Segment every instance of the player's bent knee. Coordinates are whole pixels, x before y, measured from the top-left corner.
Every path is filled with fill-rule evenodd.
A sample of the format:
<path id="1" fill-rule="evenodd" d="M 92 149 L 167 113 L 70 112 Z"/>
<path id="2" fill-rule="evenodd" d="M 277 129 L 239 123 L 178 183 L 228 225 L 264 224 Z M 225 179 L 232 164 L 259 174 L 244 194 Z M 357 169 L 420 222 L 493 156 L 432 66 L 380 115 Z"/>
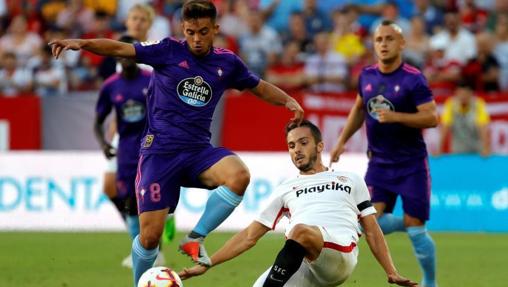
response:
<path id="1" fill-rule="evenodd" d="M 160 231 L 153 228 L 147 227 L 149 228 L 144 228 L 140 233 L 140 241 L 142 245 L 145 249 L 152 249 L 156 248 L 159 244 L 160 239 L 162 235 L 162 230 Z"/>
<path id="2" fill-rule="evenodd" d="M 309 247 L 310 245 L 314 244 L 314 240 L 316 236 L 314 233 L 316 232 L 313 228 L 307 225 L 303 224 L 296 224 L 291 230 L 289 234 L 288 239 L 291 239 L 296 241 L 305 247 Z"/>

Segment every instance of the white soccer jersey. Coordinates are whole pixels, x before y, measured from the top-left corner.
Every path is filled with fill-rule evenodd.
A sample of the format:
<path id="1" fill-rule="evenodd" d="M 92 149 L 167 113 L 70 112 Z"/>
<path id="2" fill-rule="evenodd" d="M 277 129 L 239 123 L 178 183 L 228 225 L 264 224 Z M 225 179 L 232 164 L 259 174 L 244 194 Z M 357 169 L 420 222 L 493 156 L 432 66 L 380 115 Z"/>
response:
<path id="1" fill-rule="evenodd" d="M 286 230 L 286 237 L 295 224 L 303 224 L 320 226 L 324 228 L 340 241 L 339 244 L 347 246 L 358 241 L 360 232 L 358 218 L 377 213 L 370 201 L 370 196 L 366 184 L 362 178 L 353 173 L 338 171 L 326 171 L 311 175 L 300 175 L 296 178 L 288 180 L 277 187 L 271 196 L 268 204 L 256 220 L 262 224 L 273 229 L 282 216 L 286 216 L 290 219 Z"/>

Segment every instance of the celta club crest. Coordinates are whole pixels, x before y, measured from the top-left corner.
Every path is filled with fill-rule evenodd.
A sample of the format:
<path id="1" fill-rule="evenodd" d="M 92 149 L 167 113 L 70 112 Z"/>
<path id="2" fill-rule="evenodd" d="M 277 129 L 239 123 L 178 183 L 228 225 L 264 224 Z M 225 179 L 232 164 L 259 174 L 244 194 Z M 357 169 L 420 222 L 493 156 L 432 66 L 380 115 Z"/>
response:
<path id="1" fill-rule="evenodd" d="M 392 103 L 382 95 L 377 95 L 379 96 L 373 97 L 367 101 L 367 106 L 368 112 L 371 117 L 377 120 L 379 119 L 378 112 L 376 111 L 381 110 L 388 110 L 395 111 L 395 109 Z"/>

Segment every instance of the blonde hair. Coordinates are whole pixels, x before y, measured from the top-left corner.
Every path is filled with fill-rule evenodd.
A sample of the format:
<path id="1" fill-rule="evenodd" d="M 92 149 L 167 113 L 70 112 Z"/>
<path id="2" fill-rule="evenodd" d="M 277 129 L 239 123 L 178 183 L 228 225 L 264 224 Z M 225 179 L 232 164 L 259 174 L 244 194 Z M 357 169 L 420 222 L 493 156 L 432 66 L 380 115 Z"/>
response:
<path id="1" fill-rule="evenodd" d="M 155 11 L 152 6 L 151 6 L 147 4 L 134 4 L 128 11 L 128 15 L 129 15 L 134 11 L 140 11 L 145 12 L 148 17 L 149 22 L 152 23 L 153 23 L 155 16 Z"/>

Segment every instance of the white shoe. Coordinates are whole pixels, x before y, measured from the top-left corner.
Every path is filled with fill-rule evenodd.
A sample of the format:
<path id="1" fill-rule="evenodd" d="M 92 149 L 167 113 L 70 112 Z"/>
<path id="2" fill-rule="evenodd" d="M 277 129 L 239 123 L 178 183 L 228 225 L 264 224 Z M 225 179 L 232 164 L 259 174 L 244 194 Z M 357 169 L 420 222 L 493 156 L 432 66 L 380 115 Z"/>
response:
<path id="1" fill-rule="evenodd" d="M 164 266 L 166 262 L 165 258 L 162 252 L 160 250 L 154 262 L 153 266 L 155 267 L 160 266 Z"/>
<path id="2" fill-rule="evenodd" d="M 132 258 L 132 254 L 130 254 L 122 260 L 121 265 L 121 266 L 132 269 L 133 263 Z"/>

